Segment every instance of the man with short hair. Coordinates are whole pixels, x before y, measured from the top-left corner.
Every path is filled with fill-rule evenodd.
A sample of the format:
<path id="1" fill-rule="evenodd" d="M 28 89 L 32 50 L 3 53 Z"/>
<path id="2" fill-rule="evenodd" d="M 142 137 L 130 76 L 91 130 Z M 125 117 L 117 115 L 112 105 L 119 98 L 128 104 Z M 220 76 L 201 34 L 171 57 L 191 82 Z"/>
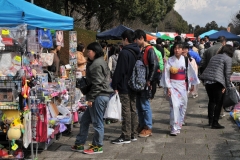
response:
<path id="1" fill-rule="evenodd" d="M 205 49 L 207 49 L 211 47 L 210 41 L 209 40 L 209 36 L 205 36 L 204 38 L 205 44 L 204 45 Z"/>
<path id="2" fill-rule="evenodd" d="M 203 54 L 202 60 L 201 63 L 201 74 L 207 66 L 211 58 L 215 55 L 221 50 L 222 46 L 224 46 L 226 44 L 226 40 L 225 36 L 219 36 L 217 40 L 217 43 L 216 43 L 211 47 L 206 50 Z"/>
<path id="3" fill-rule="evenodd" d="M 157 74 L 158 65 L 157 58 L 153 48 L 152 47 L 148 48 L 146 48 L 150 45 L 147 43 L 146 37 L 146 33 L 142 30 L 139 29 L 135 30 L 135 40 L 136 42 L 142 50 L 141 53 L 143 61 L 145 56 L 148 59 L 144 59 L 148 62 L 148 65 L 145 64 L 147 69 L 147 73 L 146 80 L 147 81 L 145 90 L 138 94 L 137 93 L 136 102 L 137 107 L 139 122 L 139 126 L 138 131 L 139 133 L 139 137 L 148 137 L 152 135 L 152 112 L 149 100 L 149 91 L 151 88 L 152 82 L 156 79 L 158 79 L 158 72 Z"/>
<path id="4" fill-rule="evenodd" d="M 162 56 L 163 59 L 165 54 L 164 51 L 164 47 L 163 49 L 162 44 L 163 40 L 161 38 L 157 38 L 156 41 L 156 48 L 161 52 Z"/>
<path id="5" fill-rule="evenodd" d="M 135 137 L 137 133 L 138 121 L 137 117 L 136 104 L 136 93 L 135 93 L 130 89 L 128 85 L 128 81 L 132 74 L 133 70 L 134 67 L 137 60 L 135 57 L 138 57 L 140 53 L 140 49 L 136 43 L 134 43 L 135 37 L 135 36 L 134 32 L 130 30 L 126 30 L 121 34 L 123 47 L 119 54 L 117 65 L 113 75 L 112 82 L 112 88 L 114 89 L 115 93 L 118 93 L 120 97 L 120 100 L 122 104 L 122 132 L 119 138 L 116 139 L 111 142 L 114 144 L 118 144 L 129 143 L 132 141 L 136 141 L 137 139 Z"/>

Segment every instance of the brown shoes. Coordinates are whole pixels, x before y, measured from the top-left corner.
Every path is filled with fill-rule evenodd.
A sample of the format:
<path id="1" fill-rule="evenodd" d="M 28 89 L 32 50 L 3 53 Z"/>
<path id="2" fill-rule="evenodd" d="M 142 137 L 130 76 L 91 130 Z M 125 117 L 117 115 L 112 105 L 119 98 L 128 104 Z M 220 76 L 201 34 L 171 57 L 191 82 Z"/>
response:
<path id="1" fill-rule="evenodd" d="M 142 138 L 151 136 L 152 134 L 152 130 L 147 127 L 143 127 L 145 128 L 139 133 L 139 137 L 143 137 Z"/>

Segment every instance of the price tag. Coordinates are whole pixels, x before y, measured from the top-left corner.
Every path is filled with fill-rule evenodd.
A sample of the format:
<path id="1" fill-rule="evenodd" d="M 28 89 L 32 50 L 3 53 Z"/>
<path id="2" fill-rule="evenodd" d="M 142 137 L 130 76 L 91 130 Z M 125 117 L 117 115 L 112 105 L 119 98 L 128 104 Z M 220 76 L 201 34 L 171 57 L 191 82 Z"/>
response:
<path id="1" fill-rule="evenodd" d="M 10 34 L 10 30 L 7 30 L 3 29 L 2 31 L 2 35 L 9 35 Z"/>
<path id="2" fill-rule="evenodd" d="M 19 56 L 15 56 L 14 59 L 15 61 L 20 62 L 21 62 L 21 57 Z"/>

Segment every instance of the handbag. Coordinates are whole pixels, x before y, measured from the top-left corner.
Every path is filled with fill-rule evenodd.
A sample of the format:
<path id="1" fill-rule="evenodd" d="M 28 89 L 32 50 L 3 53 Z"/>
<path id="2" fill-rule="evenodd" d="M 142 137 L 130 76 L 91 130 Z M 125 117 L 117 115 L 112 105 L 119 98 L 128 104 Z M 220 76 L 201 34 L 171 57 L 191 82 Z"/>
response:
<path id="1" fill-rule="evenodd" d="M 86 77 L 83 77 L 79 79 L 77 77 L 76 82 L 76 88 L 79 88 L 81 90 L 82 94 L 86 95 L 90 90 L 92 85 L 92 84 L 87 81 Z"/>
<path id="2" fill-rule="evenodd" d="M 46 52 L 48 53 L 41 53 L 40 56 L 40 61 L 42 62 L 42 66 L 52 66 L 54 58 L 54 53 L 50 53 Z"/>
<path id="3" fill-rule="evenodd" d="M 232 86 L 226 89 L 223 99 L 223 106 L 224 110 L 226 110 L 227 112 L 228 108 L 229 107 L 235 105 L 239 102 L 240 98 L 239 99 L 239 94 L 234 85 L 231 83 Z"/>
<path id="4" fill-rule="evenodd" d="M 120 101 L 120 97 L 119 97 L 118 93 L 117 93 L 113 95 L 110 99 L 108 103 L 107 107 L 105 111 L 104 118 L 109 119 L 115 119 L 121 121 L 122 115 L 121 116 L 122 112 L 121 114 L 122 109 L 122 105 Z"/>

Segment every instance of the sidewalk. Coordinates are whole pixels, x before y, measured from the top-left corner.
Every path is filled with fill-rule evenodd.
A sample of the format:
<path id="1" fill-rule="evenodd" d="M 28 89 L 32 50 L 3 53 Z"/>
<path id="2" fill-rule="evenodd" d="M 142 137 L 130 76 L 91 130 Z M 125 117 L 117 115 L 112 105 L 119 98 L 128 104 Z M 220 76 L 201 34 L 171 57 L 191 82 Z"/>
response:
<path id="1" fill-rule="evenodd" d="M 95 159 L 127 159 L 172 160 L 206 160 L 210 159 L 213 160 L 218 159 L 225 160 L 240 160 L 240 134 L 239 129 L 228 113 L 218 122 L 226 128 L 221 130 L 212 129 L 208 126 L 207 109 L 208 98 L 204 87 L 200 84 L 199 91 L 199 96 L 195 99 L 189 98 L 186 120 L 187 125 L 183 127 L 180 134 L 175 137 L 169 136 L 169 104 L 163 96 L 163 90 L 159 88 L 154 100 L 152 100 L 151 104 L 153 112 L 153 136 L 146 138 L 138 138 L 138 140 L 129 144 L 117 145 L 111 144 L 110 141 L 120 136 L 121 130 L 121 124 L 117 123 L 105 125 L 105 131 L 103 152 L 102 154 L 88 155 L 71 151 L 70 146 L 74 144 L 76 134 L 78 133 L 79 127 L 73 129 L 72 133 L 69 137 L 64 136 L 54 143 L 46 150 L 38 154 L 38 160 L 60 160 Z M 93 133 L 93 129 L 91 127 L 86 147 L 91 141 Z"/>

